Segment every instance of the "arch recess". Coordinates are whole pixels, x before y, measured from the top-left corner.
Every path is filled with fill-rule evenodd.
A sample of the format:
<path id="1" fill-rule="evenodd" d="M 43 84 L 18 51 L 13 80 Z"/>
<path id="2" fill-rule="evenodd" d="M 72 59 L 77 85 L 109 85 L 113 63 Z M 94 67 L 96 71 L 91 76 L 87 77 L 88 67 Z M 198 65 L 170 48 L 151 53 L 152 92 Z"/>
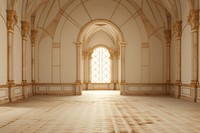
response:
<path id="1" fill-rule="evenodd" d="M 78 36 L 77 41 L 78 42 L 79 42 L 84 46 L 86 45 L 89 38 L 94 34 L 100 30 L 102 30 L 108 34 L 111 38 L 113 38 L 115 44 L 118 44 L 118 46 L 122 43 L 124 43 L 124 39 L 123 35 L 121 31 L 115 24 L 110 21 L 102 19 L 103 20 L 95 20 L 88 23 L 82 28 Z"/>
<path id="2" fill-rule="evenodd" d="M 80 31 L 78 35 L 76 44 L 77 50 L 76 56 L 77 60 L 77 69 L 76 67 L 77 77 L 77 89 L 80 90 L 86 86 L 85 89 L 100 89 L 104 88 L 109 89 L 121 89 L 118 87 L 116 88 L 117 84 L 126 82 L 125 81 L 125 49 L 126 43 L 124 39 L 123 35 L 120 29 L 112 22 L 107 20 L 101 19 L 97 20 L 91 21 L 84 26 Z M 100 83 L 96 84 L 95 82 L 94 85 L 91 81 L 91 56 L 93 52 L 94 48 L 96 48 L 103 45 L 96 44 L 92 46 L 93 45 L 89 46 L 91 38 L 93 38 L 95 33 L 100 32 L 98 31 L 102 31 L 106 33 L 112 41 L 114 46 L 114 48 L 110 48 L 107 44 L 103 44 L 109 52 L 110 53 L 111 69 L 111 81 L 108 83 Z M 88 47 L 87 49 L 85 48 Z"/>

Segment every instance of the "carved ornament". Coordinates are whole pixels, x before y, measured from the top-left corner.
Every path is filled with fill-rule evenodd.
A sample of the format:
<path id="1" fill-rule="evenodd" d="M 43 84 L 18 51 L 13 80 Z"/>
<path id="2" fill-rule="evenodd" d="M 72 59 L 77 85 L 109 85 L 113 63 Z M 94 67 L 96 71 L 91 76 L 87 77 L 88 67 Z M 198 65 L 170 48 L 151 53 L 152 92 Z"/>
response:
<path id="1" fill-rule="evenodd" d="M 29 25 L 28 21 L 21 21 L 21 25 L 22 35 L 23 38 L 27 38 L 27 34 L 29 30 Z"/>
<path id="2" fill-rule="evenodd" d="M 7 29 L 13 31 L 14 30 L 14 26 L 15 26 L 18 20 L 17 15 L 16 17 L 16 12 L 12 10 L 6 10 L 7 14 Z"/>
<path id="3" fill-rule="evenodd" d="M 199 10 L 191 10 L 189 13 L 188 17 L 188 21 L 191 26 L 192 30 L 194 30 L 198 31 L 199 25 Z"/>
<path id="4" fill-rule="evenodd" d="M 173 28 L 176 34 L 176 37 L 179 38 L 181 37 L 182 33 L 182 21 L 176 21 L 174 24 Z"/>

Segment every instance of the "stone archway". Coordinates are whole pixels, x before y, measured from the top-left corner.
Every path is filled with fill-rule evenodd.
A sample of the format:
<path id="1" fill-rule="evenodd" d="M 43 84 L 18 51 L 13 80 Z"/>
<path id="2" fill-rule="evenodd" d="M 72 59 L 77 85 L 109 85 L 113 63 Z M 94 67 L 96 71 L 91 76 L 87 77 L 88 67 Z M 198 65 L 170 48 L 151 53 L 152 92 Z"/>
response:
<path id="1" fill-rule="evenodd" d="M 89 62 L 89 56 L 90 58 L 92 52 L 91 47 L 88 46 L 90 41 L 94 34 L 100 31 L 101 31 L 107 34 L 112 42 L 113 42 L 112 48 L 109 47 L 111 46 L 108 46 L 114 57 L 115 54 L 117 71 L 118 73 L 117 78 L 115 82 L 111 82 L 105 86 L 109 86 L 110 89 L 120 89 L 121 93 L 123 93 L 123 83 L 125 83 L 125 47 L 126 43 L 125 43 L 123 35 L 119 28 L 113 23 L 111 21 L 105 20 L 94 20 L 85 25 L 81 30 L 78 36 L 76 44 L 77 50 L 76 49 L 77 54 L 76 55 L 77 59 L 76 78 L 76 88 L 77 92 L 81 91 L 83 89 L 95 89 L 94 84 L 91 83 L 90 80 L 85 81 L 84 76 L 84 68 L 85 62 Z M 94 44 L 97 45 L 99 44 Z"/>

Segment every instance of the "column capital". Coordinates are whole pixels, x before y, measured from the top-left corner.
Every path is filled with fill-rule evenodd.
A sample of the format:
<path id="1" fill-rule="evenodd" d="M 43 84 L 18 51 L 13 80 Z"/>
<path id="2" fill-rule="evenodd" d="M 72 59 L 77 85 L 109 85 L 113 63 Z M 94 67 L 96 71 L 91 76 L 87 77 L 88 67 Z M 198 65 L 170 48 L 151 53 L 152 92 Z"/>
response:
<path id="1" fill-rule="evenodd" d="M 87 54 L 86 50 L 82 50 L 82 55 L 84 58 L 85 59 Z"/>
<path id="2" fill-rule="evenodd" d="M 188 17 L 188 21 L 191 26 L 192 31 L 198 31 L 199 29 L 199 10 L 190 10 Z"/>
<path id="3" fill-rule="evenodd" d="M 14 30 L 14 26 L 15 26 L 18 20 L 17 15 L 16 17 L 16 12 L 13 10 L 6 10 L 7 14 L 7 30 L 13 31 Z"/>
<path id="4" fill-rule="evenodd" d="M 177 39 L 178 38 L 181 38 L 182 32 L 182 21 L 176 21 L 174 24 L 173 28 L 176 34 Z"/>
<path id="5" fill-rule="evenodd" d="M 78 47 L 82 47 L 82 42 L 75 42 L 76 46 Z"/>
<path id="6" fill-rule="evenodd" d="M 91 59 L 92 59 L 93 49 L 90 49 L 88 52 L 88 58 Z"/>
<path id="7" fill-rule="evenodd" d="M 21 30 L 22 36 L 22 38 L 27 38 L 27 34 L 29 30 L 29 25 L 28 21 L 21 21 L 21 28 L 22 32 Z"/>
<path id="8" fill-rule="evenodd" d="M 115 53 L 115 55 L 117 58 L 118 60 L 120 57 L 120 50 L 118 48 Z"/>
<path id="9" fill-rule="evenodd" d="M 126 45 L 126 42 L 120 42 L 120 46 L 123 47 L 127 46 Z"/>
<path id="10" fill-rule="evenodd" d="M 167 43 L 169 44 L 171 41 L 171 30 L 164 30 L 164 31 L 166 42 Z"/>
<path id="11" fill-rule="evenodd" d="M 114 54 L 115 53 L 113 49 L 109 49 L 110 57 L 111 60 L 113 60 Z"/>
<path id="12" fill-rule="evenodd" d="M 37 30 L 31 30 L 31 43 L 34 44 L 36 43 L 36 36 L 38 32 Z"/>

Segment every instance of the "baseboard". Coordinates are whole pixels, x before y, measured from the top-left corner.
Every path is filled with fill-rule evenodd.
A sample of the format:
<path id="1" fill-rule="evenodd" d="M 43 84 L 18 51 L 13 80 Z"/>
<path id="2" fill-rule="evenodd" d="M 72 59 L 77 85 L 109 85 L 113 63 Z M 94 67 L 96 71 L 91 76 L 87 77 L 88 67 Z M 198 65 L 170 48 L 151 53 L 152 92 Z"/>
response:
<path id="1" fill-rule="evenodd" d="M 7 97 L 6 99 L 2 99 L 0 100 L 0 104 L 2 104 L 9 103 L 9 99 Z"/>
<path id="2" fill-rule="evenodd" d="M 196 102 L 196 98 L 195 98 L 184 96 L 181 95 L 180 98 L 181 99 L 193 102 Z"/>
<path id="3" fill-rule="evenodd" d="M 23 98 L 23 96 L 16 96 L 13 98 L 11 98 L 11 102 L 14 102 L 18 100 L 22 100 Z"/>

